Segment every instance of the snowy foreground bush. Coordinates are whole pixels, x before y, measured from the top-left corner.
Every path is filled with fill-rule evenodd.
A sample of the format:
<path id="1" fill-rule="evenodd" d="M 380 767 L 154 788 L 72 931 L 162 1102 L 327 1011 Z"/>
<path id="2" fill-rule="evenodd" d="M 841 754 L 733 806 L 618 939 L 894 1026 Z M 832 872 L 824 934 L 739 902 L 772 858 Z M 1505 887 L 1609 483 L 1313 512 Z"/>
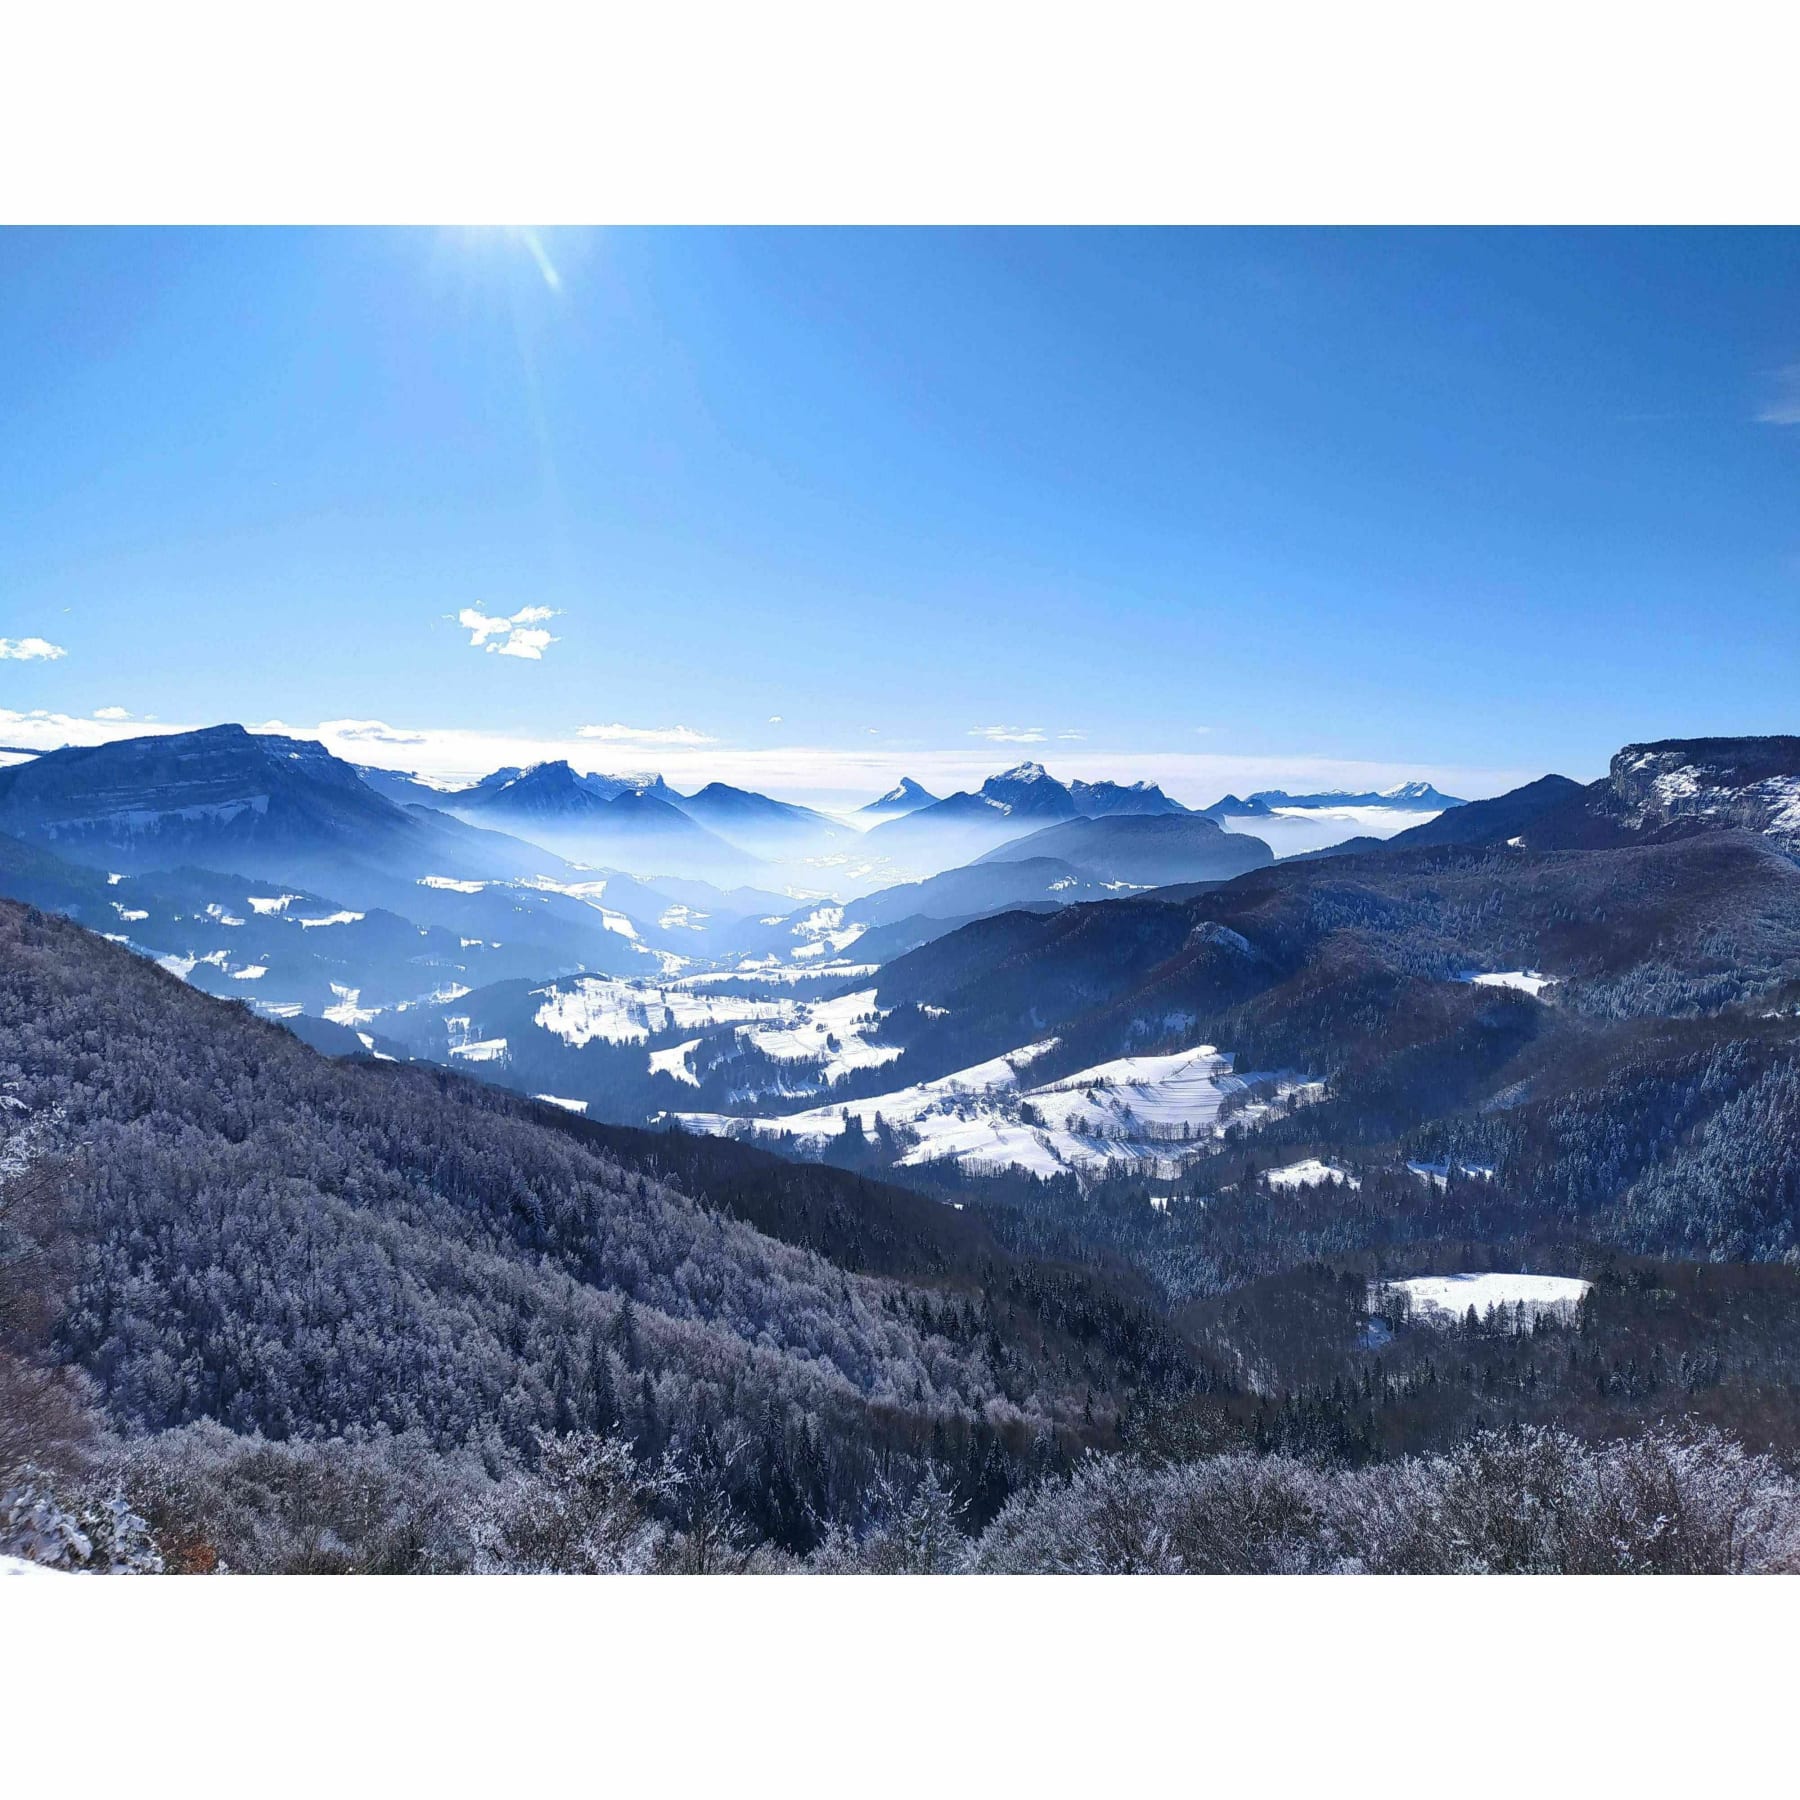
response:
<path id="1" fill-rule="evenodd" d="M 1546 1427 L 1485 1433 L 1446 1455 L 1347 1470 L 1280 1456 L 1223 1455 L 1175 1465 L 1091 1455 L 1066 1479 L 1049 1479 L 1012 1498 L 982 1533 L 967 1533 L 963 1503 L 932 1467 L 906 1491 L 880 1485 L 865 1519 L 827 1526 L 818 1549 L 801 1559 L 755 1541 L 728 1498 L 732 1448 L 710 1444 L 648 1462 L 621 1439 L 588 1434 L 544 1438 L 536 1466 L 492 1481 L 473 1463 L 440 1456 L 407 1438 L 305 1445 L 249 1442 L 209 1427 L 139 1441 L 107 1471 L 106 1499 L 66 1497 L 31 1470 L 0 1497 L 0 1555 L 90 1572 L 247 1570 L 526 1573 L 1711 1573 L 1800 1572 L 1800 1481 L 1715 1431 L 1663 1430 L 1599 1445 Z"/>
<path id="2" fill-rule="evenodd" d="M 970 1551 L 966 1568 L 1005 1573 L 1731 1573 L 1800 1570 L 1800 1486 L 1767 1457 L 1751 1455 L 1718 1434 L 1658 1433 L 1614 1444 L 1592 1445 L 1554 1429 L 1483 1434 L 1447 1456 L 1330 1472 L 1290 1458 L 1230 1456 L 1159 1468 L 1114 1458 L 1090 1460 L 1065 1484 L 1036 1490 L 1010 1502 Z"/>
<path id="3" fill-rule="evenodd" d="M 162 1573 L 164 1565 L 144 1519 L 133 1511 L 120 1492 L 86 1493 L 72 1500 L 64 1497 L 49 1474 L 26 1464 L 0 1492 L 0 1557 L 67 1572 L 114 1574 Z"/>

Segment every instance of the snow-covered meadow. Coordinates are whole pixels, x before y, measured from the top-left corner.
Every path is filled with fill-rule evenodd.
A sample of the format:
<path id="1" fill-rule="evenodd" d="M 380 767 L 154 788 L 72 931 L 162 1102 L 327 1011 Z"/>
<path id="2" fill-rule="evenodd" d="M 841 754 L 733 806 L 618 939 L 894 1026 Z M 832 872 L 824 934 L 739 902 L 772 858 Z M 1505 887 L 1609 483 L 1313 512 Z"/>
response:
<path id="1" fill-rule="evenodd" d="M 1384 1291 L 1405 1295 L 1415 1318 L 1424 1323 L 1447 1326 L 1462 1322 L 1472 1307 L 1478 1317 L 1485 1317 L 1490 1309 L 1523 1307 L 1529 1318 L 1571 1316 L 1592 1283 L 1575 1277 L 1490 1271 L 1416 1277 L 1371 1284 L 1371 1305 L 1378 1306 Z"/>
<path id="2" fill-rule="evenodd" d="M 1012 1168 L 1043 1176 L 1132 1165 L 1151 1175 L 1172 1176 L 1192 1147 L 1216 1140 L 1231 1102 L 1246 1102 L 1258 1084 L 1274 1085 L 1282 1097 L 1302 1093 L 1308 1084 L 1233 1073 L 1232 1057 L 1207 1044 L 1168 1054 L 1117 1058 L 1035 1087 L 1022 1086 L 1022 1073 L 1057 1046 L 1053 1039 L 1025 1046 L 941 1078 L 858 1100 L 759 1118 L 699 1112 L 675 1115 L 689 1128 L 721 1135 L 774 1138 L 816 1149 L 842 1134 L 852 1119 L 866 1133 L 890 1126 L 906 1139 L 901 1167 L 948 1161 L 972 1170 Z"/>

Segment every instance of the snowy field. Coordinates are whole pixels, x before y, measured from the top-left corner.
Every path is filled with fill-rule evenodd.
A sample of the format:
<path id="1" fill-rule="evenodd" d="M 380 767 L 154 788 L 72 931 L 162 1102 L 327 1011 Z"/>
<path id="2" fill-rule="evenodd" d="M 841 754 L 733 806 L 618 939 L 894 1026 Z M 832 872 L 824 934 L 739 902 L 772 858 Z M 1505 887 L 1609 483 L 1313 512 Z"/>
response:
<path id="1" fill-rule="evenodd" d="M 1466 972 L 1456 977 L 1459 981 L 1470 984 L 1514 989 L 1536 998 L 1541 997 L 1544 989 L 1556 984 L 1559 978 L 1533 970 L 1516 970 L 1499 972 Z"/>
<path id="2" fill-rule="evenodd" d="M 1038 1175 L 1097 1172 L 1109 1166 L 1135 1166 L 1152 1175 L 1172 1175 L 1188 1148 L 1217 1138 L 1224 1104 L 1247 1095 L 1251 1082 L 1274 1078 L 1234 1075 L 1231 1057 L 1206 1044 L 1176 1053 L 1115 1059 L 1032 1089 L 1021 1085 L 1021 1073 L 1055 1046 L 1055 1039 L 1029 1045 L 942 1078 L 869 1098 L 752 1120 L 714 1112 L 676 1114 L 687 1127 L 719 1135 L 779 1137 L 815 1149 L 842 1133 L 850 1117 L 871 1134 L 878 1120 L 912 1140 L 900 1160 L 903 1167 L 948 1160 L 970 1169 L 1014 1168 Z M 1286 1093 L 1303 1092 L 1301 1084 L 1286 1084 Z"/>
<path id="3" fill-rule="evenodd" d="M 1317 1158 L 1309 1158 L 1293 1164 L 1263 1171 L 1262 1178 L 1270 1188 L 1282 1192 L 1326 1183 L 1343 1184 L 1352 1189 L 1360 1188 L 1360 1179 Z"/>
<path id="4" fill-rule="evenodd" d="M 534 1016 L 535 1024 L 578 1050 L 590 1043 L 645 1044 L 671 1030 L 698 1034 L 728 1028 L 736 1040 L 774 1061 L 813 1065 L 820 1085 L 834 1081 L 854 1070 L 879 1067 L 900 1057 L 902 1048 L 871 1041 L 883 1017 L 872 989 L 820 1000 L 786 995 L 764 999 L 717 992 L 686 981 L 657 984 L 612 977 L 586 976 L 532 993 L 543 1002 Z M 690 1058 L 704 1040 L 697 1034 L 682 1042 L 649 1051 L 647 1069 L 698 1086 Z"/>
<path id="5" fill-rule="evenodd" d="M 910 1127 L 923 1118 L 957 1107 L 972 1107 L 1017 1086 L 1019 1071 L 1056 1046 L 1053 1038 L 931 1081 L 863 1100 L 845 1102 L 766 1119 L 751 1119 L 718 1113 L 680 1113 L 675 1116 L 687 1127 L 717 1135 L 764 1135 L 784 1138 L 816 1147 L 841 1134 L 852 1117 L 867 1131 L 873 1130 L 878 1117 L 890 1125 Z"/>
<path id="6" fill-rule="evenodd" d="M 1407 1294 L 1415 1315 L 1423 1322 L 1445 1325 L 1461 1322 L 1471 1306 L 1483 1318 L 1491 1307 L 1524 1306 L 1531 1317 L 1568 1316 L 1592 1284 L 1584 1279 L 1549 1275 L 1485 1272 L 1419 1277 L 1371 1285 L 1371 1305 L 1376 1304 L 1383 1288 Z"/>
<path id="7" fill-rule="evenodd" d="M 900 1046 L 869 1043 L 867 1034 L 875 1029 L 884 1015 L 875 1003 L 875 989 L 821 1001 L 785 1000 L 773 1003 L 787 1010 L 780 1021 L 740 1026 L 737 1037 L 776 1061 L 818 1062 L 822 1082 L 832 1082 L 855 1069 L 879 1067 L 897 1059 L 902 1053 Z"/>
<path id="8" fill-rule="evenodd" d="M 676 983 L 658 984 L 606 976 L 583 976 L 564 984 L 532 991 L 543 1002 L 535 1015 L 535 1023 L 576 1049 L 595 1041 L 613 1044 L 642 1043 L 668 1030 L 698 1030 L 749 1022 L 779 1023 L 794 1019 L 803 1003 L 786 999 L 766 1000 L 711 994 Z"/>

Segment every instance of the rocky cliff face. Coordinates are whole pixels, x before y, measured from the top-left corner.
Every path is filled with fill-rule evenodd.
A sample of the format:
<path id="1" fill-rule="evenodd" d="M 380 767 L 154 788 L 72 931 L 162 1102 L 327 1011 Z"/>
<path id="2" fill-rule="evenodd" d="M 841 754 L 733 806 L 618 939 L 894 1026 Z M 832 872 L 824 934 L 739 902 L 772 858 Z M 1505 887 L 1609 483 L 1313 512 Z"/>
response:
<path id="1" fill-rule="evenodd" d="M 1781 841 L 1786 848 L 1800 847 L 1800 737 L 1774 736 L 1753 738 L 1675 740 L 1625 747 L 1612 760 L 1609 779 L 1615 796 L 1630 823 L 1650 827 L 1686 819 L 1746 829 Z"/>

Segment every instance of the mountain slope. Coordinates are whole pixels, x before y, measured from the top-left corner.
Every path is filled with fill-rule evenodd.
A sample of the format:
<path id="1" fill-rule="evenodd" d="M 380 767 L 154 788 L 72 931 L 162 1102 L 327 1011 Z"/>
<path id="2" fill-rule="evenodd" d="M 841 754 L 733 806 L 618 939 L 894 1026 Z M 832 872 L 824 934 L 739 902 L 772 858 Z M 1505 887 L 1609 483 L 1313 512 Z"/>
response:
<path id="1" fill-rule="evenodd" d="M 1012 862 L 1035 857 L 1057 858 L 1099 882 L 1149 888 L 1184 882 L 1228 878 L 1272 861 L 1272 852 L 1261 839 L 1242 833 L 1227 833 L 1212 819 L 1186 812 L 1155 815 L 1118 814 L 1067 821 L 1030 834 L 984 854 L 977 866 Z"/>
<path id="2" fill-rule="evenodd" d="M 1745 830 L 1789 851 L 1800 851 L 1800 737 L 1778 737 L 1682 739 L 1624 746 L 1612 759 L 1608 776 L 1587 786 L 1553 774 L 1493 799 L 1470 803 L 1385 840 L 1354 840 L 1322 854 L 1360 853 L 1379 844 L 1397 850 L 1461 844 L 1519 843 L 1539 850 L 1610 848 L 1730 827 Z"/>
<path id="3" fill-rule="evenodd" d="M 938 798 L 912 779 L 903 777 L 895 787 L 860 809 L 860 815 L 873 819 L 882 819 L 898 817 L 937 803 Z"/>
<path id="4" fill-rule="evenodd" d="M 773 837 L 842 838 L 844 828 L 812 809 L 783 802 L 717 781 L 688 796 L 677 797 L 674 803 L 693 820 L 729 839 L 734 832 L 749 838 L 767 840 Z"/>
<path id="5" fill-rule="evenodd" d="M 1541 820 L 1551 818 L 1578 803 L 1588 790 L 1568 778 L 1551 774 L 1497 797 L 1462 804 L 1418 825 L 1411 826 L 1387 838 L 1359 836 L 1300 855 L 1315 858 L 1360 854 L 1389 847 L 1401 850 L 1464 845 L 1501 845 L 1523 836 Z"/>
<path id="6" fill-rule="evenodd" d="M 872 1038 L 904 1049 L 829 1101 L 837 1131 L 844 1101 L 905 1121 L 931 1087 L 1031 1050 L 1034 1118 L 1001 1096 L 930 1118 L 935 1137 L 915 1146 L 903 1127 L 888 1154 L 917 1165 L 937 1142 L 965 1157 L 1029 1157 L 1043 1147 L 1047 1110 L 1035 1097 L 1115 1063 L 1130 1072 L 1137 1132 L 1177 1095 L 1143 1086 L 1153 1065 L 1216 1045 L 1271 1089 L 1307 1096 L 1161 1152 L 1182 1165 L 1182 1193 L 1238 1187 L 1247 1155 L 1302 1166 L 1348 1157 L 1369 1193 L 1352 1208 L 1374 1242 L 1393 1229 L 1395 1185 L 1448 1180 L 1462 1155 L 1494 1182 L 1492 1217 L 1511 1231 L 1574 1218 L 1642 1252 L 1769 1259 L 1800 1252 L 1800 1135 L 1781 1099 L 1800 1078 L 1800 870 L 1786 834 L 1787 747 L 1678 743 L 1622 751 L 1611 779 L 1588 790 L 1551 782 L 1528 798 L 1541 823 L 1488 844 L 1384 848 L 1379 854 L 1279 863 L 1209 888 L 981 919 L 885 964 L 872 977 L 875 1004 L 893 1021 Z M 1064 1158 L 1125 1156 L 1119 1129 L 1064 1146 Z M 1258 1256 L 1270 1236 L 1247 1212 L 1231 1230 L 1234 1256 Z M 1519 822 L 1519 808 L 1493 807 L 1488 830 Z M 1550 821 L 1575 848 L 1538 849 Z"/>
<path id="7" fill-rule="evenodd" d="M 55 751 L 0 773 L 0 832 L 48 846 L 66 858 L 116 870 L 163 869 L 193 864 L 309 886 L 354 902 L 391 899 L 397 888 L 430 873 L 455 878 L 506 878 L 557 871 L 561 863 L 537 849 L 496 833 L 476 831 L 431 809 L 399 806 L 372 790 L 352 768 L 315 743 L 227 726 Z"/>
<path id="8" fill-rule="evenodd" d="M 755 879 L 757 860 L 694 820 L 672 799 L 659 798 L 655 784 L 618 786 L 609 796 L 605 783 L 578 774 L 566 761 L 539 763 L 514 779 L 487 790 L 451 797 L 453 810 L 468 820 L 501 825 L 557 852 L 599 867 L 617 867 L 642 878 L 667 873 L 735 885 Z"/>
<path id="9" fill-rule="evenodd" d="M 1157 784 L 1143 780 L 1128 785 L 1110 781 L 1088 782 L 1077 779 L 1069 784 L 1069 794 L 1078 814 L 1083 817 L 1177 815 L 1189 810 L 1166 795 Z"/>
<path id="10" fill-rule="evenodd" d="M 1103 1384 L 1117 1367 L 1109 1341 L 1141 1358 L 1150 1343 L 1115 1289 L 1009 1258 L 973 1221 L 848 1175 L 787 1177 L 779 1164 L 720 1145 L 696 1150 L 645 1133 L 597 1132 L 505 1094 L 421 1069 L 336 1063 L 67 923 L 0 902 L 0 1149 L 9 1168 L 38 1163 L 57 1184 L 78 1251 L 56 1333 L 61 1356 L 90 1371 L 114 1419 L 152 1432 L 200 1419 L 275 1440 L 414 1430 L 439 1450 L 461 1445 L 500 1466 L 532 1451 L 534 1430 L 623 1429 L 648 1453 L 705 1429 L 745 1433 L 764 1485 L 800 1482 L 797 1534 L 807 1506 L 836 1511 L 875 1453 L 907 1454 L 930 1439 L 1002 1447 L 1060 1419 L 1077 1424 L 1082 1400 L 1055 1371 L 1072 1350 Z M 759 1216 L 788 1243 L 761 1234 L 733 1213 Z M 814 1459 L 795 1467 L 791 1423 Z M 855 1274 L 800 1244 L 828 1246 Z"/>

